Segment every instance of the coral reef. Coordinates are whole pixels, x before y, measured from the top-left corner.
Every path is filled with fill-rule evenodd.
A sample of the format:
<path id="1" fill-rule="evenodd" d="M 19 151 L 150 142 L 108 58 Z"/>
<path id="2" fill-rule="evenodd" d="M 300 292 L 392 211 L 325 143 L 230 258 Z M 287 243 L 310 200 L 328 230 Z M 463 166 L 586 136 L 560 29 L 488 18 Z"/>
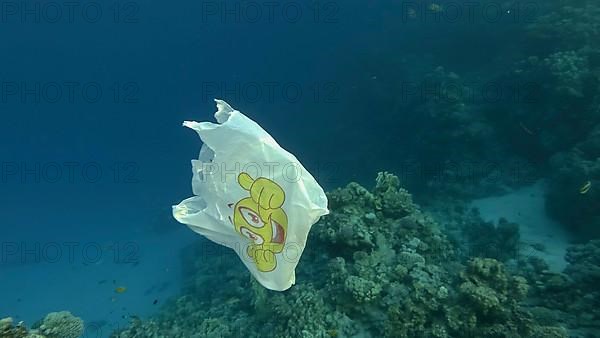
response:
<path id="1" fill-rule="evenodd" d="M 518 64 L 514 74 L 514 82 L 519 84 L 520 97 L 517 105 L 508 105 L 503 108 L 505 115 L 496 121 L 516 152 L 544 161 L 558 152 L 565 151 L 584 140 L 586 136 L 600 121 L 598 110 L 598 64 L 590 62 L 591 56 L 587 49 L 557 51 L 547 55 L 529 57 Z"/>
<path id="2" fill-rule="evenodd" d="M 477 208 L 472 208 L 469 203 L 459 200 L 449 200 L 445 199 L 437 201 L 427 209 L 443 228 L 443 231 L 452 243 L 459 258 L 463 262 L 473 257 L 492 258 L 505 263 L 518 258 L 523 252 L 524 244 L 520 240 L 520 228 L 519 224 L 500 218 L 496 223 L 484 221 Z"/>
<path id="3" fill-rule="evenodd" d="M 600 26 L 597 19 L 600 9 L 597 1 L 587 0 L 575 1 L 550 1 L 539 4 L 538 13 L 524 29 L 525 43 L 522 50 L 525 54 L 515 64 L 514 72 L 503 77 L 515 85 L 518 95 L 516 101 L 495 104 L 490 107 L 495 117 L 494 123 L 498 128 L 498 132 L 511 146 L 514 152 L 541 163 L 544 170 L 548 159 L 557 153 L 567 151 L 580 142 L 584 141 L 590 131 L 600 123 L 599 104 L 600 98 L 598 86 L 600 82 L 600 50 L 596 42 L 600 37 Z"/>
<path id="4" fill-rule="evenodd" d="M 387 172 L 378 173 L 372 190 L 353 182 L 328 193 L 331 213 L 314 225 L 297 271 L 297 285 L 282 293 L 266 290 L 253 280 L 234 252 L 201 238 L 182 253 L 185 278 L 182 294 L 166 303 L 155 317 L 144 319 L 133 317 L 129 326 L 112 334 L 114 338 L 171 337 L 322 337 L 600 337 L 600 165 L 600 35 L 600 3 L 596 0 L 551 1 L 541 2 L 534 17 L 514 8 L 512 25 L 494 25 L 494 30 L 460 22 L 438 27 L 476 32 L 493 50 L 514 50 L 491 61 L 467 48 L 448 59 L 444 49 L 421 51 L 421 46 L 431 40 L 432 45 L 454 40 L 440 33 L 427 40 L 415 31 L 402 35 L 403 49 L 410 40 L 420 47 L 413 56 L 393 50 L 393 59 L 378 65 L 370 59 L 360 75 L 353 69 L 343 79 L 356 95 L 348 105 L 354 111 L 378 111 L 378 118 L 371 121 L 371 133 L 386 135 L 364 140 L 362 128 L 350 128 L 342 141 L 322 145 L 326 156 L 344 146 L 360 150 L 361 156 L 349 151 L 335 158 L 362 165 L 341 166 L 355 177 L 386 164 L 403 171 L 402 180 Z M 546 206 L 549 213 L 580 237 L 581 243 L 568 248 L 566 270 L 556 273 L 541 258 L 519 252 L 519 225 L 502 219 L 496 224 L 483 221 L 476 211 L 467 209 L 466 199 L 504 191 L 511 187 L 532 183 L 532 179 L 545 178 L 547 185 Z M 8 318 L 0 319 L 0 338 L 73 338 L 83 335 L 83 321 L 67 312 L 51 313 L 31 329 Z M 345 114 L 343 128 L 364 122 L 364 114 Z M 410 192 L 426 192 L 419 201 L 406 190 L 409 184 L 421 185 Z M 422 211 L 416 200 L 429 210 L 440 208 L 436 218 Z M 390 45 L 398 42 L 385 24 Z M 378 54 L 386 54 L 380 41 L 375 40 Z M 473 54 L 479 58 L 480 68 L 472 67 Z M 472 41 L 473 51 L 486 48 Z M 369 80 L 354 85 L 358 76 Z M 543 251 L 543 242 L 531 245 Z"/>
<path id="5" fill-rule="evenodd" d="M 416 154 L 425 154 L 425 158 L 418 159 L 423 162 L 430 161 L 433 157 L 438 161 L 452 160 L 483 159 L 488 155 L 486 147 L 494 137 L 494 131 L 484 118 L 477 110 L 477 105 L 481 99 L 476 93 L 479 89 L 467 86 L 468 81 L 462 78 L 457 74 L 439 66 L 424 76 L 422 81 L 418 86 L 419 90 L 415 96 L 413 111 L 419 117 L 415 119 L 415 127 L 419 128 L 420 142 Z"/>
<path id="6" fill-rule="evenodd" d="M 424 75 L 416 87 L 406 108 L 412 128 L 419 138 L 411 147 L 410 160 L 405 161 L 403 181 L 417 196 L 424 191 L 426 196 L 431 196 L 469 199 L 505 191 L 510 187 L 520 186 L 529 182 L 514 174 L 529 166 L 528 161 L 509 151 L 509 143 L 504 141 L 493 115 L 486 110 L 486 106 L 496 106 L 503 102 L 514 101 L 512 97 L 518 90 L 507 88 L 511 81 L 482 81 L 480 76 L 463 76 L 439 66 Z M 420 185 L 415 184 L 416 179 L 421 180 Z"/>
<path id="7" fill-rule="evenodd" d="M 552 157 L 551 161 L 552 173 L 548 182 L 548 190 L 546 199 L 547 211 L 574 232 L 583 238 L 597 238 L 600 234 L 600 216 L 597 211 L 600 207 L 600 125 L 587 135 L 587 139 L 579 143 L 569 151 L 559 153 Z"/>
<path id="8" fill-rule="evenodd" d="M 66 310 L 59 312 L 54 312 L 47 314 L 45 318 L 37 324 L 35 324 L 33 329 L 29 330 L 22 321 L 15 326 L 11 317 L 0 319 L 0 337 L 7 338 L 80 338 L 84 333 L 84 321 L 80 318 L 76 317 Z"/>
<path id="9" fill-rule="evenodd" d="M 370 191 L 355 183 L 329 193 L 331 214 L 314 226 L 297 272 L 297 285 L 285 292 L 273 292 L 259 286 L 239 262 L 229 261 L 233 253 L 212 251 L 212 246 L 203 241 L 190 248 L 184 256 L 193 255 L 194 260 L 184 295 L 168 303 L 157 317 L 146 320 L 135 319 L 128 328 L 114 333 L 113 337 L 189 337 L 193 336 L 234 337 L 241 335 L 248 337 L 552 337 L 567 337 L 564 329 L 547 322 L 539 322 L 525 307 L 523 302 L 528 292 L 528 284 L 525 278 L 512 273 L 499 261 L 492 258 L 473 258 L 463 263 L 454 246 L 440 230 L 439 226 L 413 202 L 410 194 L 401 188 L 397 177 L 388 173 L 379 173 L 374 189 Z"/>
<path id="10" fill-rule="evenodd" d="M 562 310 L 572 314 L 581 314 L 572 316 L 573 322 L 570 326 L 575 327 L 592 328 L 596 330 L 600 330 L 600 289 L 597 288 L 600 281 L 600 240 L 593 240 L 586 243 L 573 246 L 568 249 L 566 258 L 569 263 L 564 272 L 569 278 L 569 283 L 565 293 L 569 295 L 562 304 Z"/>
<path id="11" fill-rule="evenodd" d="M 521 63 L 516 75 L 522 80 L 538 84 L 539 93 L 533 102 L 509 113 L 514 124 L 520 121 L 528 126 L 532 126 L 530 135 L 524 134 L 514 136 L 516 148 L 527 149 L 529 154 L 542 153 L 544 162 L 549 163 L 545 169 L 549 170 L 547 201 L 547 209 L 558 220 L 583 238 L 600 237 L 600 219 L 596 211 L 600 206 L 600 194 L 597 189 L 600 178 L 600 50 L 596 42 L 600 37 L 600 25 L 598 18 L 600 7 L 597 1 L 579 0 L 566 2 L 546 2 L 542 8 L 543 14 L 528 26 L 529 37 L 532 47 L 531 56 Z M 589 184 L 589 189 L 582 188 Z"/>
<path id="12" fill-rule="evenodd" d="M 11 338 L 23 338 L 27 337 L 28 338 L 41 337 L 34 334 L 30 334 L 27 329 L 22 322 L 15 325 L 12 318 L 8 317 L 6 318 L 0 319 L 0 337 Z"/>
<path id="13" fill-rule="evenodd" d="M 565 269 L 565 273 L 569 274 L 573 280 L 581 289 L 596 290 L 599 282 L 600 284 L 600 240 L 592 240 L 587 243 L 574 246 L 569 248 L 566 257 L 567 261 L 571 264 Z"/>
<path id="14" fill-rule="evenodd" d="M 560 51 L 550 55 L 542 60 L 542 64 L 547 70 L 551 76 L 554 83 L 552 87 L 557 93 L 575 97 L 584 97 L 583 91 L 585 83 L 586 77 L 590 76 L 590 71 L 588 65 L 587 57 L 575 51 Z"/>
<path id="15" fill-rule="evenodd" d="M 473 210 L 472 215 L 471 222 L 466 223 L 462 229 L 468 248 L 468 256 L 484 257 L 493 258 L 503 262 L 508 260 L 517 258 L 519 247 L 519 225 L 515 223 L 509 222 L 505 219 L 501 218 L 496 225 L 490 222 L 486 222 L 482 220 L 477 212 Z"/>
<path id="16" fill-rule="evenodd" d="M 583 46 L 591 46 L 597 43 L 600 38 L 600 23 L 597 18 L 600 14 L 600 7 L 596 1 L 590 0 L 578 0 L 580 1 L 558 2 L 551 2 L 544 4 L 546 12 L 538 18 L 535 22 L 531 23 L 527 29 L 530 37 L 546 45 L 558 48 L 571 48 Z"/>
<path id="17" fill-rule="evenodd" d="M 533 306 L 530 311 L 543 323 L 558 323 L 569 328 L 573 337 L 597 337 L 600 331 L 600 315 L 599 306 L 600 292 L 597 286 L 600 281 L 600 240 L 593 240 L 582 244 L 578 244 L 568 248 L 566 257 L 568 264 L 563 273 L 552 272 L 548 270 L 547 264 L 538 258 L 530 257 L 519 262 L 519 269 L 525 276 L 531 285 L 530 302 Z"/>
<path id="18" fill-rule="evenodd" d="M 60 312 L 53 312 L 48 314 L 37 328 L 40 333 L 49 338 L 78 338 L 84 333 L 84 323 L 82 319 L 74 316 L 69 311 L 62 311 Z"/>
<path id="19" fill-rule="evenodd" d="M 328 193 L 331 213 L 314 226 L 297 272 L 297 285 L 282 293 L 270 292 L 255 283 L 234 256 L 203 240 L 184 253 L 187 278 L 183 295 L 167 304 L 158 316 L 147 320 L 135 319 L 128 328 L 115 333 L 115 337 L 187 337 L 192 336 L 233 337 L 241 335 L 248 337 L 570 337 L 599 336 L 600 320 L 597 285 L 600 280 L 600 242 L 594 241 L 569 248 L 567 258 L 569 265 L 563 273 L 549 271 L 548 265 L 538 257 L 523 257 L 519 251 L 519 225 L 503 220 L 493 225 L 458 203 L 450 218 L 434 220 L 419 208 L 394 174 L 379 173 L 372 191 L 354 182 Z M 547 208 L 552 215 L 584 238 L 600 236 L 600 85 L 600 50 L 595 42 L 600 40 L 600 6 L 593 0 L 551 1 L 541 5 L 542 14 L 521 31 L 525 54 L 515 57 L 514 71 L 471 81 L 468 73 L 459 75 L 440 66 L 415 80 L 415 92 L 402 92 L 402 110 L 395 105 L 391 115 L 403 110 L 420 137 L 407 152 L 418 164 L 442 163 L 433 170 L 420 170 L 418 178 L 426 181 L 424 190 L 442 192 L 434 197 L 447 207 L 449 198 L 480 196 L 507 186 L 532 183 L 497 169 L 474 173 L 452 164 L 468 162 L 501 163 L 523 160 L 534 167 L 526 172 L 548 177 Z M 476 96 L 488 84 L 508 84 L 511 96 L 496 101 Z M 390 121 L 397 122 L 397 116 L 388 117 Z"/>

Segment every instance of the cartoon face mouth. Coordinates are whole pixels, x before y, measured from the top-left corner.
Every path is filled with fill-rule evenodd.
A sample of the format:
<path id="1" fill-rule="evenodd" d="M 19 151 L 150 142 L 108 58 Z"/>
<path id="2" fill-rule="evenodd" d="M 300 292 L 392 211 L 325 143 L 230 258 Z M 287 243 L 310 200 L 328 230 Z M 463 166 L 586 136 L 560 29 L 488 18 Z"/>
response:
<path id="1" fill-rule="evenodd" d="M 245 227 L 241 227 L 240 229 L 240 233 L 244 236 L 248 238 L 254 242 L 254 243 L 259 245 L 264 243 L 264 241 L 263 237 L 253 232 L 252 231 Z"/>
<path id="2" fill-rule="evenodd" d="M 280 224 L 273 220 L 271 220 L 272 230 L 272 242 L 274 243 L 283 244 L 285 240 L 285 232 L 283 228 Z"/>

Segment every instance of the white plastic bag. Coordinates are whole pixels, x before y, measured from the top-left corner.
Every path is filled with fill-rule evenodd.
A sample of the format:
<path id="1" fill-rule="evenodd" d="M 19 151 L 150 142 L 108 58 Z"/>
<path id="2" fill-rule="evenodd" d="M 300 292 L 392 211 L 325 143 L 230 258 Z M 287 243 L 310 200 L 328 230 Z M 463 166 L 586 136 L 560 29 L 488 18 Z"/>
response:
<path id="1" fill-rule="evenodd" d="M 217 106 L 216 119 L 218 123 L 185 121 L 183 125 L 196 131 L 204 143 L 198 160 L 192 160 L 193 173 L 192 184 L 194 196 L 173 207 L 173 217 L 196 232 L 219 244 L 229 247 L 235 251 L 255 278 L 266 288 L 279 291 L 285 290 L 295 283 L 295 268 L 303 251 L 310 228 L 322 216 L 328 213 L 326 195 L 314 178 L 300 163 L 295 156 L 280 147 L 274 139 L 256 123 L 221 100 L 216 100 Z"/>

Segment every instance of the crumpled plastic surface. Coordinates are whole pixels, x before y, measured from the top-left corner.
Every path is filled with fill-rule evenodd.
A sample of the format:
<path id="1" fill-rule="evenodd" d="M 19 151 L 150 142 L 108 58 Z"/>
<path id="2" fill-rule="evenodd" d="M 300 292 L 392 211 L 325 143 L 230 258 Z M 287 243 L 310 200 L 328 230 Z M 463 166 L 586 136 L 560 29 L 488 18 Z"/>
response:
<path id="1" fill-rule="evenodd" d="M 193 175 L 192 182 L 193 196 L 173 207 L 173 215 L 177 221 L 187 225 L 196 232 L 215 242 L 233 249 L 258 282 L 268 289 L 283 291 L 295 284 L 295 269 L 302 253 L 311 227 L 322 216 L 328 214 L 326 195 L 314 178 L 293 155 L 281 147 L 263 128 L 222 100 L 215 100 L 217 105 L 216 119 L 218 123 L 185 121 L 183 125 L 196 131 L 203 142 L 198 160 L 192 160 Z"/>

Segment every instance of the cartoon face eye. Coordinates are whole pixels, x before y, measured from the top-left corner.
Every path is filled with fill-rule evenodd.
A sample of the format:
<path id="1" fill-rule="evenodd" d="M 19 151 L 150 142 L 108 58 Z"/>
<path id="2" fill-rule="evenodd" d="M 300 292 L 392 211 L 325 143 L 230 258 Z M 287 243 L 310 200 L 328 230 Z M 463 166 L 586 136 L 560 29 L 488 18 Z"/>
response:
<path id="1" fill-rule="evenodd" d="M 258 215 L 252 210 L 244 207 L 240 207 L 239 209 L 242 216 L 247 223 L 252 226 L 256 228 L 261 228 L 265 225 Z"/>

